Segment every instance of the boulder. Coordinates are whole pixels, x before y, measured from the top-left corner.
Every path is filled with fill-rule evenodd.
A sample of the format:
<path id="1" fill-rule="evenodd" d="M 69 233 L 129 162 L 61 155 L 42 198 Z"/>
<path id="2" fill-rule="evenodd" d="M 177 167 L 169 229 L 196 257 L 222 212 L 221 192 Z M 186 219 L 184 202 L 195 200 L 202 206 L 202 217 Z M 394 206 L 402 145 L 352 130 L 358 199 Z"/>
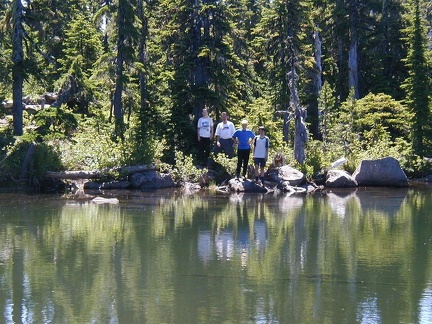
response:
<path id="1" fill-rule="evenodd" d="M 129 181 L 108 181 L 110 182 L 105 182 L 101 185 L 100 189 L 104 190 L 107 189 L 115 189 L 122 190 L 130 188 L 131 185 Z"/>
<path id="2" fill-rule="evenodd" d="M 284 181 L 279 184 L 278 183 L 278 188 L 285 192 L 289 194 L 302 193 L 306 193 L 308 189 L 308 185 L 302 186 L 294 186 L 290 185 L 289 181 Z"/>
<path id="3" fill-rule="evenodd" d="M 2 104 L 5 109 L 12 109 L 13 105 L 13 100 L 7 100 L 2 103 Z"/>
<path id="4" fill-rule="evenodd" d="M 198 184 L 196 183 L 186 182 L 182 185 L 182 189 L 183 193 L 188 195 L 190 194 L 194 194 L 199 191 L 201 190 L 201 186 Z"/>
<path id="5" fill-rule="evenodd" d="M 40 105 L 26 105 L 24 109 L 28 114 L 33 115 L 34 115 L 41 110 L 42 110 L 42 106 Z"/>
<path id="6" fill-rule="evenodd" d="M 95 197 L 92 201 L 93 203 L 100 204 L 119 204 L 119 200 L 116 198 L 109 198 L 99 197 Z"/>
<path id="7" fill-rule="evenodd" d="M 381 158 L 383 159 L 369 160 L 363 160 L 354 172 L 352 176 L 357 182 L 359 186 L 369 186 L 392 187 L 408 187 L 408 179 L 401 167 L 399 161 L 392 157 Z"/>
<path id="8" fill-rule="evenodd" d="M 288 165 L 284 166 L 270 169 L 267 173 L 267 179 L 273 182 L 280 183 L 287 182 L 291 186 L 299 186 L 306 183 L 306 177 L 303 173 L 296 169 Z"/>
<path id="9" fill-rule="evenodd" d="M 232 179 L 228 182 L 229 190 L 232 192 L 238 192 L 259 193 L 267 193 L 267 189 L 264 186 L 260 185 L 253 181 L 247 179 L 247 180 Z"/>
<path id="10" fill-rule="evenodd" d="M 333 188 L 345 188 L 356 187 L 357 185 L 357 181 L 347 172 L 343 170 L 331 170 L 327 172 L 327 176 L 325 184 L 326 187 Z"/>
<path id="11" fill-rule="evenodd" d="M 162 173 L 155 171 L 148 171 L 150 172 L 137 173 L 130 176 L 130 181 L 133 188 L 144 189 L 149 189 L 168 188 L 175 187 L 176 185 L 171 175 L 170 174 Z"/>

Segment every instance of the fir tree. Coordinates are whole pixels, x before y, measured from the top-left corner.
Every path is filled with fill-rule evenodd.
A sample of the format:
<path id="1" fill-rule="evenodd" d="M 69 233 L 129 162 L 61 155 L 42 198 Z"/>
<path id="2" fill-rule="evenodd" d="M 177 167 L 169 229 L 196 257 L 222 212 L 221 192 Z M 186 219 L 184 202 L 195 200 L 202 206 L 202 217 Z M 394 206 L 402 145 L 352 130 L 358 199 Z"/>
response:
<path id="1" fill-rule="evenodd" d="M 412 140 L 414 152 L 421 156 L 432 153 L 427 144 L 431 137 L 431 132 L 430 125 L 431 121 L 430 106 L 430 80 L 429 76 L 430 68 L 426 54 L 426 35 L 424 22 L 421 15 L 421 4 L 420 0 L 411 0 L 409 4 L 407 17 L 409 24 L 405 31 L 407 35 L 406 39 L 409 45 L 408 55 L 405 61 L 409 72 L 409 76 L 404 85 L 406 92 L 406 98 L 407 104 L 413 114 L 412 123 L 413 130 L 412 133 Z"/>

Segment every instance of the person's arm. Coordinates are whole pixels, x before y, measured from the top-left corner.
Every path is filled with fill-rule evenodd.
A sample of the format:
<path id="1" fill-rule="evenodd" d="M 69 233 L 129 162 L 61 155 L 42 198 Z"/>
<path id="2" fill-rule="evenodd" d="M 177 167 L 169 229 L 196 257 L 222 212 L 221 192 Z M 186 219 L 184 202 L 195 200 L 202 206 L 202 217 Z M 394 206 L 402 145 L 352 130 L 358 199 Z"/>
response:
<path id="1" fill-rule="evenodd" d="M 197 140 L 200 141 L 200 118 L 197 123 Z"/>
<path id="2" fill-rule="evenodd" d="M 248 140 L 248 144 L 251 145 L 254 138 L 255 138 L 255 134 L 251 131 L 250 130 L 250 135 Z"/>
<path id="3" fill-rule="evenodd" d="M 219 124 L 217 124 L 215 133 L 214 137 L 215 135 L 215 141 L 217 146 L 220 147 L 219 137 L 220 139 L 219 132 Z"/>
<path id="4" fill-rule="evenodd" d="M 256 137 L 254 137 L 253 144 L 253 157 L 255 157 L 256 142 Z"/>
<path id="5" fill-rule="evenodd" d="M 238 144 L 238 140 L 236 132 L 235 131 L 232 135 L 233 142 L 235 145 Z"/>
<path id="6" fill-rule="evenodd" d="M 270 142 L 268 138 L 265 139 L 267 140 L 266 151 L 265 159 L 267 162 L 268 158 L 269 148 Z"/>

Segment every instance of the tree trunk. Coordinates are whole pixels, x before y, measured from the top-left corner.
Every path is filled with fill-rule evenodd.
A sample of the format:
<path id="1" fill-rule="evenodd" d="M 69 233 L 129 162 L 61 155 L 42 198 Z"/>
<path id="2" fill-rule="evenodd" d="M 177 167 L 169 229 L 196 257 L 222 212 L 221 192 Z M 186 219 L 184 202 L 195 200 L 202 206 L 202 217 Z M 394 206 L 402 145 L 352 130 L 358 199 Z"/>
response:
<path id="1" fill-rule="evenodd" d="M 297 162 L 301 164 L 305 163 L 306 158 L 305 147 L 308 137 L 307 128 L 303 118 L 301 115 L 302 115 L 301 109 L 297 109 L 296 111 L 295 122 L 295 133 L 294 152 L 294 156 Z"/>
<path id="2" fill-rule="evenodd" d="M 318 30 L 314 30 L 314 41 L 315 63 L 315 68 L 316 72 L 314 78 L 315 88 L 317 89 L 317 93 L 321 92 L 322 84 L 322 44 Z"/>
<path id="3" fill-rule="evenodd" d="M 67 103 L 73 99 L 78 92 L 78 86 L 77 81 L 75 77 L 71 75 L 69 75 L 68 79 L 61 90 L 59 94 L 57 100 L 50 106 L 59 108 L 63 104 Z"/>
<path id="4" fill-rule="evenodd" d="M 138 7 L 139 8 L 138 15 L 141 22 L 141 33 L 139 49 L 139 61 L 142 65 L 143 69 L 139 72 L 140 92 L 140 106 L 141 114 L 143 119 L 142 122 L 144 127 L 148 128 L 150 122 L 149 118 L 148 103 L 147 78 L 144 70 L 148 63 L 147 41 L 148 31 L 148 20 L 144 8 L 144 0 L 139 0 Z"/>
<path id="5" fill-rule="evenodd" d="M 315 99 L 317 99 L 310 103 L 308 111 L 310 115 L 310 129 L 315 139 L 320 140 L 322 137 L 319 126 L 319 122 L 321 119 L 321 113 L 318 106 L 318 100 L 322 87 L 322 44 L 319 32 L 316 28 L 313 35 L 314 43 L 314 47 L 315 67 L 312 78 L 313 79 L 312 90 L 314 94 Z"/>
<path id="6" fill-rule="evenodd" d="M 290 114 L 288 110 L 286 111 L 284 111 L 283 117 L 284 121 L 283 128 L 283 139 L 285 143 L 289 143 L 289 134 L 290 124 L 289 126 L 290 120 Z"/>
<path id="7" fill-rule="evenodd" d="M 348 56 L 348 65 L 349 73 L 348 84 L 350 89 L 353 88 L 354 92 L 355 99 L 359 99 L 358 78 L 358 41 L 356 40 L 352 40 Z"/>
<path id="8" fill-rule="evenodd" d="M 200 15 L 199 10 L 201 4 L 199 0 L 194 1 L 193 23 L 192 30 L 193 30 L 192 49 L 193 54 L 195 57 L 195 62 L 192 73 L 192 86 L 195 91 L 194 97 L 193 110 L 193 114 L 195 117 L 195 122 L 197 122 L 205 105 L 201 97 L 196 95 L 200 93 L 200 89 L 207 83 L 206 68 L 205 66 L 206 62 L 206 58 L 198 55 L 201 49 L 203 37 L 209 37 L 209 23 L 208 19 L 204 15 Z M 203 35 L 201 31 L 201 30 L 203 30 Z"/>
<path id="9" fill-rule="evenodd" d="M 294 59 L 292 59 L 293 62 L 291 66 L 290 79 L 289 83 L 290 83 L 291 98 L 290 102 L 291 106 L 294 111 L 295 121 L 295 127 L 294 150 L 294 157 L 298 163 L 303 164 L 305 161 L 306 156 L 305 151 L 305 146 L 308 139 L 306 123 L 305 125 L 304 121 L 306 118 L 306 110 L 300 106 L 298 94 L 297 83 L 298 76 L 296 70 Z"/>
<path id="10" fill-rule="evenodd" d="M 350 37 L 351 36 L 349 53 L 348 54 L 348 81 L 349 89 L 354 88 L 354 93 L 355 99 L 359 99 L 360 95 L 359 93 L 358 76 L 358 34 L 357 30 L 358 26 L 358 18 L 356 1 L 352 0 L 349 6 Z"/>
<path id="11" fill-rule="evenodd" d="M 124 4 L 119 0 L 118 9 L 118 32 L 117 49 L 116 72 L 116 77 L 114 99 L 114 111 L 115 125 L 116 135 L 123 139 L 124 133 L 123 108 L 122 104 L 123 82 L 123 73 L 124 51 L 124 47 L 125 37 L 124 30 L 123 26 L 125 25 L 125 11 Z"/>
<path id="12" fill-rule="evenodd" d="M 12 55 L 13 67 L 13 121 L 14 135 L 19 136 L 23 134 L 23 112 L 22 91 L 24 76 L 24 67 L 23 69 L 24 54 L 22 45 L 24 32 L 23 27 L 23 6 L 20 0 L 15 0 L 13 3 L 13 30 L 12 43 L 13 51 Z"/>
<path id="13" fill-rule="evenodd" d="M 35 143 L 31 143 L 29 147 L 25 156 L 21 170 L 20 179 L 21 181 L 25 181 L 29 180 L 29 166 L 32 159 L 34 155 L 36 149 L 36 145 Z"/>

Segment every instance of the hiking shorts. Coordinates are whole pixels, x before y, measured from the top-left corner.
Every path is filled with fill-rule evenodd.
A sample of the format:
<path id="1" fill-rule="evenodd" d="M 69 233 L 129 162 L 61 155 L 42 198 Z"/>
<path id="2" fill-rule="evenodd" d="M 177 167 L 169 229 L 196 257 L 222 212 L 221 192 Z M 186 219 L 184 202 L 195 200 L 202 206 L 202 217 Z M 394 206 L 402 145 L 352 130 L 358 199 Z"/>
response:
<path id="1" fill-rule="evenodd" d="M 257 166 L 261 167 L 261 168 L 265 167 L 266 163 L 266 159 L 264 158 L 254 158 L 254 165 Z"/>

